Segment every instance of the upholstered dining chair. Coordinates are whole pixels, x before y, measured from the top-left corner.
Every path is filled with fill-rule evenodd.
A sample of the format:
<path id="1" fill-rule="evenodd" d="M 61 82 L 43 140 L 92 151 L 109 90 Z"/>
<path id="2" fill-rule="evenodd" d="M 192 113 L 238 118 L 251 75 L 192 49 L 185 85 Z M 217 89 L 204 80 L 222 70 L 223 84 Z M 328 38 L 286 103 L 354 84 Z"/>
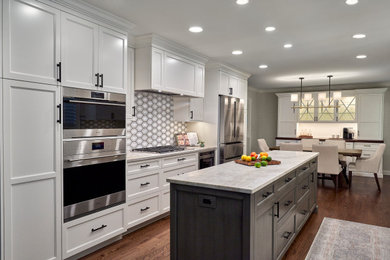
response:
<path id="1" fill-rule="evenodd" d="M 317 170 L 319 176 L 318 178 L 323 180 L 327 179 L 332 180 L 335 184 L 335 189 L 337 193 L 339 174 L 343 171 L 342 167 L 339 163 L 338 154 L 338 146 L 334 145 L 313 145 L 312 150 L 319 153 L 318 159 Z"/>
<path id="2" fill-rule="evenodd" d="M 301 139 L 301 142 L 303 146 L 303 149 L 308 148 L 310 148 L 311 149 L 313 145 L 319 145 L 319 139 L 306 138 L 302 138 L 304 139 Z"/>
<path id="3" fill-rule="evenodd" d="M 352 182 L 352 177 L 353 171 L 364 172 L 373 173 L 375 178 L 376 183 L 378 188 L 378 191 L 381 192 L 381 190 L 377 174 L 379 172 L 381 160 L 383 156 L 386 146 L 386 144 L 380 144 L 377 150 L 376 151 L 370 158 L 366 159 L 357 159 L 355 163 L 350 164 L 349 169 L 349 185 L 351 188 Z"/>
<path id="4" fill-rule="evenodd" d="M 303 151 L 303 145 L 300 143 L 281 143 L 280 146 L 280 150 L 289 151 Z"/>
<path id="5" fill-rule="evenodd" d="M 258 140 L 258 144 L 261 152 L 266 152 L 270 151 L 270 149 L 265 139 L 258 139 L 257 142 Z"/>
<path id="6" fill-rule="evenodd" d="M 338 147 L 338 149 L 346 149 L 346 141 L 344 140 L 331 140 L 327 139 L 326 141 L 325 139 L 325 144 L 328 145 L 337 145 Z M 339 159 L 342 161 L 346 161 L 346 157 L 342 155 L 339 155 Z"/>

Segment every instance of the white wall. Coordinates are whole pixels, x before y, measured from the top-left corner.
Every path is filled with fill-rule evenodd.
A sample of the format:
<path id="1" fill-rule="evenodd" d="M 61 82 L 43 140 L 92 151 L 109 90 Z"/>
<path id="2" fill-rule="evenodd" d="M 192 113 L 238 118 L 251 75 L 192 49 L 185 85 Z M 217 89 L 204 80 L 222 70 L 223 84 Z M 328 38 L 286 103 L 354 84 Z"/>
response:
<path id="1" fill-rule="evenodd" d="M 355 123 L 297 123 L 297 136 L 310 132 L 313 137 L 316 138 L 329 138 L 334 137 L 331 135 L 338 135 L 341 139 L 343 136 L 343 129 L 344 127 L 352 129 L 356 134 L 357 130 L 357 124 Z"/>

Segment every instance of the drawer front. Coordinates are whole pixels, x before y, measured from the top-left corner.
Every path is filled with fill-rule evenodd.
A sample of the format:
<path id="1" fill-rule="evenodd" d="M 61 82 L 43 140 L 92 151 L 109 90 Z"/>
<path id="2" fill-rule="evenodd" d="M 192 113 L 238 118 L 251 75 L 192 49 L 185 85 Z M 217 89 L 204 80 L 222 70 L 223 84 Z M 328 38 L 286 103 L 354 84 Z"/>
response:
<path id="1" fill-rule="evenodd" d="M 138 224 L 159 214 L 159 194 L 156 194 L 156 195 L 134 203 L 129 205 L 127 211 L 127 215 L 126 219 L 128 223 L 128 226 L 133 226 Z"/>
<path id="2" fill-rule="evenodd" d="M 75 254 L 92 246 L 102 242 L 119 234 L 124 232 L 124 213 L 123 209 L 121 209 L 110 213 L 88 221 L 72 226 L 67 227 L 65 230 L 65 255 L 68 256 Z"/>
<path id="3" fill-rule="evenodd" d="M 170 190 L 165 190 L 162 194 L 162 200 L 161 204 L 162 212 L 166 212 L 170 210 Z"/>
<path id="4" fill-rule="evenodd" d="M 317 181 L 317 176 L 316 172 L 313 172 L 309 177 L 310 184 L 309 191 L 309 208 L 311 211 L 314 206 L 315 206 L 317 198 L 317 184 L 316 179 Z"/>
<path id="5" fill-rule="evenodd" d="M 354 143 L 352 142 L 346 142 L 346 149 L 353 149 L 354 147 Z"/>
<path id="6" fill-rule="evenodd" d="M 299 230 L 303 224 L 306 217 L 310 212 L 309 209 L 309 195 L 307 195 L 302 198 L 302 200 L 297 204 L 296 213 L 296 230 Z"/>
<path id="7" fill-rule="evenodd" d="M 286 189 L 291 186 L 295 185 L 295 180 L 296 172 L 294 171 L 290 173 L 283 177 L 275 183 L 275 192 L 281 192 L 281 191 Z"/>
<path id="8" fill-rule="evenodd" d="M 307 176 L 301 180 L 297 186 L 296 194 L 297 198 L 297 201 L 299 201 L 302 197 L 309 189 L 309 176 Z"/>
<path id="9" fill-rule="evenodd" d="M 159 172 L 150 172 L 149 174 L 145 175 L 140 175 L 140 177 L 136 177 L 134 178 L 131 174 L 128 178 L 126 187 L 127 195 L 128 199 L 132 199 L 136 197 L 151 193 L 157 191 L 159 188 Z"/>
<path id="10" fill-rule="evenodd" d="M 295 189 L 291 189 L 291 191 L 290 191 L 278 201 L 279 203 L 279 211 L 280 212 L 276 212 L 277 215 L 279 213 L 278 222 L 280 222 L 289 210 L 294 206 L 296 201 L 295 198 Z M 278 211 L 278 207 L 276 210 Z"/>
<path id="11" fill-rule="evenodd" d="M 275 250 L 276 250 L 275 254 L 278 258 L 280 254 L 288 243 L 294 236 L 295 232 L 295 226 L 294 224 L 295 216 L 293 213 L 286 222 L 276 231 L 276 235 L 275 242 L 276 243 Z"/>
<path id="12" fill-rule="evenodd" d="M 379 143 L 360 143 L 356 142 L 354 145 L 354 149 L 371 150 L 375 150 L 379 147 Z"/>
<path id="13" fill-rule="evenodd" d="M 139 163 L 132 163 L 128 164 L 127 169 L 127 173 L 130 174 L 135 174 L 155 170 L 160 168 L 160 161 L 158 160 L 153 160 L 151 161 L 146 161 Z"/>
<path id="14" fill-rule="evenodd" d="M 197 165 L 193 164 L 192 165 L 190 164 L 191 165 L 186 165 L 182 167 L 178 168 L 168 169 L 163 171 L 162 175 L 162 179 L 163 187 L 169 187 L 169 183 L 165 180 L 168 178 L 174 176 L 180 175 L 197 170 Z"/>
<path id="15" fill-rule="evenodd" d="M 163 168 L 170 167 L 183 164 L 184 163 L 188 163 L 197 162 L 197 158 L 198 158 L 196 153 L 192 154 L 186 154 L 181 156 L 177 156 L 168 158 L 164 158 L 162 161 L 162 166 Z"/>
<path id="16" fill-rule="evenodd" d="M 377 151 L 373 150 L 363 150 L 362 153 L 361 158 L 368 158 L 372 157 L 375 153 Z"/>
<path id="17" fill-rule="evenodd" d="M 296 170 L 296 174 L 298 178 L 308 173 L 310 169 L 310 163 L 306 163 L 308 164 L 303 164 L 305 165 L 301 166 Z"/>
<path id="18" fill-rule="evenodd" d="M 257 192 L 256 191 L 255 197 L 255 201 L 256 205 L 258 205 L 263 201 L 270 198 L 274 193 L 274 185 L 272 184 L 265 188 Z"/>

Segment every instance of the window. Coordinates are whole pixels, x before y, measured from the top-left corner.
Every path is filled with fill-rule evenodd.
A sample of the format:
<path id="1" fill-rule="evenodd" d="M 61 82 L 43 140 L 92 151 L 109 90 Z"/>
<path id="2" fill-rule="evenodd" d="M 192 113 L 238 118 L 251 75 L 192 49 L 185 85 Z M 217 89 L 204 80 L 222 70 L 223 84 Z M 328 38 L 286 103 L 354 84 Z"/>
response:
<path id="1" fill-rule="evenodd" d="M 338 110 L 338 121 L 355 121 L 356 119 L 356 97 L 354 96 L 350 96 L 346 97 L 342 97 L 338 102 L 339 107 Z"/>

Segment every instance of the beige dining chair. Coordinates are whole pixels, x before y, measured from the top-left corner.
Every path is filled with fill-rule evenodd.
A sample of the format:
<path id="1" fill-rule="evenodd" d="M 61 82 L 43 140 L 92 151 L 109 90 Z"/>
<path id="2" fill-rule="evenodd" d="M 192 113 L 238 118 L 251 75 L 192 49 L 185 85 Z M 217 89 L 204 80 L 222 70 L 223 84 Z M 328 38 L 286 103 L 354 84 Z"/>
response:
<path id="1" fill-rule="evenodd" d="M 335 183 L 335 189 L 337 193 L 339 174 L 343 171 L 342 167 L 339 163 L 338 154 L 338 146 L 334 145 L 313 145 L 312 150 L 319 153 L 317 166 L 318 178 L 324 180 L 326 179 L 331 180 Z"/>
<path id="2" fill-rule="evenodd" d="M 261 139 L 256 140 L 258 141 L 258 144 L 261 152 L 266 152 L 270 151 L 270 149 L 268 145 L 267 144 L 266 140 L 261 138 Z"/>
<path id="3" fill-rule="evenodd" d="M 378 148 L 374 154 L 369 158 L 365 159 L 357 159 L 355 163 L 350 164 L 349 169 L 349 185 L 351 188 L 352 182 L 352 175 L 354 171 L 372 173 L 374 174 L 375 179 L 378 189 L 379 193 L 381 190 L 377 174 L 379 172 L 380 166 L 381 161 L 386 147 L 386 144 L 380 144 Z"/>
<path id="4" fill-rule="evenodd" d="M 312 149 L 312 146 L 315 145 L 319 145 L 320 141 L 319 139 L 306 138 L 302 138 L 304 139 L 301 139 L 301 142 L 303 146 L 303 149 L 307 148 Z"/>
<path id="5" fill-rule="evenodd" d="M 327 140 L 329 139 L 325 140 L 325 144 L 328 145 L 337 145 L 338 147 L 338 149 L 346 149 L 346 141 L 344 140 Z M 340 155 L 339 156 L 339 160 L 347 162 L 347 160 L 346 156 Z"/>
<path id="6" fill-rule="evenodd" d="M 280 150 L 289 151 L 303 151 L 303 145 L 300 143 L 281 143 L 280 146 Z"/>

